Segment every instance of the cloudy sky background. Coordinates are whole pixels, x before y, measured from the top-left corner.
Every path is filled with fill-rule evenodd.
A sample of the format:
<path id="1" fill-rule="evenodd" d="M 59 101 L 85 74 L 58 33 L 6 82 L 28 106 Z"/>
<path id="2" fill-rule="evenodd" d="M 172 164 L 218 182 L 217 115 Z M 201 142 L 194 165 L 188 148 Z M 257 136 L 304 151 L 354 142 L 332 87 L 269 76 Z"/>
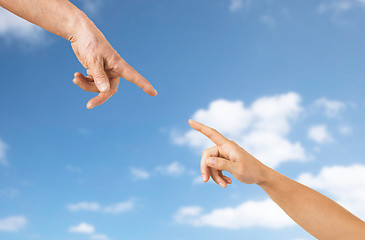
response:
<path id="1" fill-rule="evenodd" d="M 188 128 L 187 119 L 192 118 L 214 127 L 249 151 L 266 164 L 286 175 L 319 190 L 345 206 L 365 220 L 364 108 L 365 44 L 365 0 L 308 1 L 232 0 L 164 0 L 148 1 L 82 0 L 73 2 L 88 14 L 122 56 L 154 85 L 160 94 L 154 98 L 148 96 L 135 86 L 125 81 L 121 83 L 118 94 L 101 107 L 88 111 L 84 105 L 93 94 L 83 92 L 72 84 L 73 72 L 83 70 L 67 42 L 0 9 L 0 58 L 2 91 L 0 97 L 0 238 L 6 240 L 44 239 L 49 240 L 111 240 L 127 239 L 144 240 L 217 239 L 307 240 L 314 239 L 298 227 L 256 186 L 244 185 L 236 181 L 225 190 L 212 183 L 202 183 L 199 172 L 200 153 L 211 143 Z"/>

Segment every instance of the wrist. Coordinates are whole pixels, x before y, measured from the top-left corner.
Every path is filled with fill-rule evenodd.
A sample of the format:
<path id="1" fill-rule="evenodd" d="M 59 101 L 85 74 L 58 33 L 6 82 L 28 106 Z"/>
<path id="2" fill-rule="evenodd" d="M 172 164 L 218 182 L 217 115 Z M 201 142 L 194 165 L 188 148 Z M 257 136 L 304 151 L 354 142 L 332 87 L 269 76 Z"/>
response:
<path id="1" fill-rule="evenodd" d="M 89 19 L 85 13 L 78 9 L 76 13 L 72 15 L 72 17 L 69 21 L 67 29 L 67 33 L 64 37 L 64 38 L 72 43 L 76 41 L 83 35 L 85 35 L 85 32 L 90 32 L 89 29 L 94 27 L 95 28 L 96 28 L 92 21 Z"/>
<path id="2" fill-rule="evenodd" d="M 264 188 L 270 185 L 274 182 L 276 177 L 278 173 L 279 172 L 277 172 L 271 168 L 266 166 L 267 165 L 263 165 L 263 168 L 262 168 L 259 181 L 258 180 L 257 185 L 261 187 L 262 188 Z"/>

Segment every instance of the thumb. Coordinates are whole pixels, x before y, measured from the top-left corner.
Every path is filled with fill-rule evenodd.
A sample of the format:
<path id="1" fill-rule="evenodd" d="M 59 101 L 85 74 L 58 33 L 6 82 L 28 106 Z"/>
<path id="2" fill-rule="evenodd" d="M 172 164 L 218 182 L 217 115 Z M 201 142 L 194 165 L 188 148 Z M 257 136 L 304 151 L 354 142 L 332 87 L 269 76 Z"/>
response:
<path id="1" fill-rule="evenodd" d="M 238 167 L 236 162 L 233 162 L 223 158 L 215 157 L 209 157 L 211 158 L 207 158 L 206 162 L 208 166 L 215 169 L 229 172 L 234 175 Z"/>
<path id="2" fill-rule="evenodd" d="M 92 76 L 94 80 L 96 86 L 101 93 L 104 93 L 109 91 L 110 87 L 109 79 L 104 70 L 104 68 L 103 64 L 99 63 L 97 63 L 94 65 L 89 69 Z"/>

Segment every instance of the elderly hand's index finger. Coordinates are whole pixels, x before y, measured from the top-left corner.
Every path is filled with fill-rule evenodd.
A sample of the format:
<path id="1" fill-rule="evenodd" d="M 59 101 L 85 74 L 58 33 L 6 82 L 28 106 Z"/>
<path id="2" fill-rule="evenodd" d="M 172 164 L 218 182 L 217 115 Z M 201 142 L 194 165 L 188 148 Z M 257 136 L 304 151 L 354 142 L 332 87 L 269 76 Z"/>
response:
<path id="1" fill-rule="evenodd" d="M 155 96 L 157 95 L 157 91 L 153 88 L 152 84 L 149 82 L 131 66 L 123 60 L 121 60 L 119 70 L 120 68 L 120 77 L 122 77 L 128 81 L 134 83 L 144 91 L 151 96 Z"/>
<path id="2" fill-rule="evenodd" d="M 228 141 L 230 141 L 226 138 L 216 130 L 212 128 L 208 127 L 203 124 L 190 119 L 189 122 L 190 126 L 196 130 L 200 132 L 211 140 L 217 145 L 222 145 Z"/>

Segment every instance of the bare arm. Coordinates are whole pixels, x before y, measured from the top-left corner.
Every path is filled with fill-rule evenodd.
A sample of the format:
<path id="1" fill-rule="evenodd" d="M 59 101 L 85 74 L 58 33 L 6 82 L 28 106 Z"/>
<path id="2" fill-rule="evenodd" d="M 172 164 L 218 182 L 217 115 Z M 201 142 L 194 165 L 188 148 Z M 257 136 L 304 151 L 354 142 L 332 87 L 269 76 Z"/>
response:
<path id="1" fill-rule="evenodd" d="M 365 239 L 365 223 L 338 204 L 327 197 L 314 190 L 291 179 L 271 169 L 268 169 L 267 177 L 263 182 L 259 184 L 262 188 L 270 197 L 276 203 L 299 225 L 313 236 L 321 240 L 347 240 L 356 240 Z"/>
<path id="2" fill-rule="evenodd" d="M 89 109 L 102 104 L 117 92 L 120 77 L 124 78 L 140 87 L 148 94 L 152 96 L 156 96 L 157 92 L 148 81 L 144 78 L 134 69 L 124 61 L 108 42 L 105 37 L 88 17 L 79 9 L 67 0 L 0 0 L 0 6 L 29 21 L 49 31 L 66 39 L 71 42 L 72 48 L 81 64 L 87 69 L 87 77 L 78 72 L 75 73 L 73 82 L 86 91 L 99 93 L 98 96 L 90 100 L 87 105 Z"/>
<path id="3" fill-rule="evenodd" d="M 321 240 L 360 240 L 365 239 L 365 223 L 342 207 L 330 199 L 316 191 L 286 177 L 263 164 L 235 143 L 227 139 L 215 130 L 197 122 L 190 120 L 189 122 L 192 127 L 212 140 L 217 146 L 204 151 L 201 162 L 201 171 L 204 181 L 208 181 L 210 177 L 220 186 L 225 187 L 233 181 L 230 178 L 223 175 L 222 171 L 227 171 L 233 174 L 236 179 L 247 184 L 257 184 L 297 223 L 313 236 Z"/>
<path id="4" fill-rule="evenodd" d="M 70 2 L 66 0 L 0 0 L 0 5 L 18 16 L 43 28 L 48 31 L 60 36 L 70 41 L 77 35 L 77 28 L 80 27 L 78 23 L 81 22 L 87 22 L 87 16 Z"/>

